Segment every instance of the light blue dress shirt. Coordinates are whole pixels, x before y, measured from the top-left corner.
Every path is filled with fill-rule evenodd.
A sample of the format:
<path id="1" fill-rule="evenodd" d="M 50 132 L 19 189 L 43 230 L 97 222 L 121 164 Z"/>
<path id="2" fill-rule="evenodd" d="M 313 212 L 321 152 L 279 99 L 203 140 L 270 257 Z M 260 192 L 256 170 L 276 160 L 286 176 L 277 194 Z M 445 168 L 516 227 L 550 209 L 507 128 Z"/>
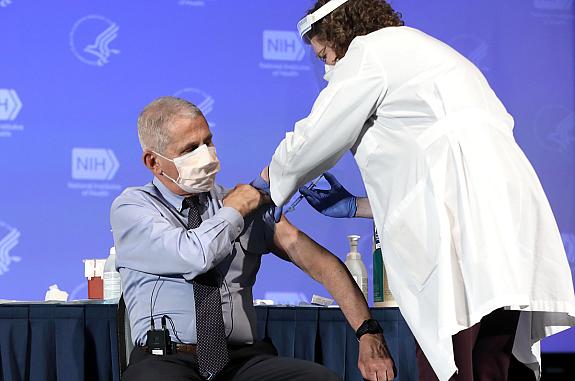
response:
<path id="1" fill-rule="evenodd" d="M 160 320 L 163 315 L 171 316 L 176 329 L 176 335 L 168 324 L 173 341 L 196 344 L 195 313 L 192 279 L 198 275 L 216 267 L 225 280 L 221 289 L 223 316 L 229 343 L 252 343 L 256 333 L 256 317 L 252 301 L 252 289 L 261 261 L 261 255 L 269 252 L 273 246 L 274 221 L 267 207 L 256 211 L 245 219 L 235 209 L 223 206 L 222 200 L 227 191 L 217 185 L 211 192 L 200 195 L 200 210 L 203 222 L 198 228 L 187 230 L 187 210 L 182 210 L 183 197 L 173 193 L 155 178 L 153 182 L 145 186 L 126 189 L 112 204 L 110 217 L 117 255 L 117 267 L 121 274 L 125 300 L 131 325 L 132 338 L 135 345 L 144 345 L 150 325 L 151 304 L 156 328 L 160 327 Z"/>

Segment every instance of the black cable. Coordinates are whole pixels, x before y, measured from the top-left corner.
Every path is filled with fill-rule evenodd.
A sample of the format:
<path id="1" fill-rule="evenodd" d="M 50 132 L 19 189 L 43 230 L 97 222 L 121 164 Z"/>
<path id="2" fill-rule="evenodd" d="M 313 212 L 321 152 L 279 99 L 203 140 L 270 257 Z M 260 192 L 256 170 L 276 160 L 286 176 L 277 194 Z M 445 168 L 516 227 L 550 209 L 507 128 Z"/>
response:
<path id="1" fill-rule="evenodd" d="M 230 305 L 231 315 L 230 322 L 231 320 L 231 328 L 229 333 L 226 337 L 227 340 L 232 334 L 234 328 L 233 315 L 233 308 L 234 310 L 233 302 L 233 298 L 230 290 L 228 285 L 220 271 L 216 268 L 217 273 L 222 277 L 222 281 L 225 288 L 228 293 L 228 297 Z M 168 319 L 168 320 L 176 338 L 180 344 L 185 344 L 178 336 L 175 324 L 172 318 L 168 315 L 163 315 L 164 318 Z"/>
<path id="2" fill-rule="evenodd" d="M 226 337 L 227 340 L 231 335 L 233 331 L 234 327 L 233 315 L 234 311 L 233 300 L 232 294 L 226 281 L 222 273 L 216 268 L 217 272 L 220 276 L 227 292 L 230 305 L 230 312 L 231 328 L 229 333 Z M 177 219 L 187 230 L 187 225 L 180 219 L 181 215 L 172 205 L 165 202 L 160 198 L 153 194 L 148 192 L 144 192 L 164 205 L 174 216 L 178 217 Z M 157 284 L 160 279 L 159 275 L 155 282 L 152 292 L 150 300 L 150 315 L 151 327 L 154 331 L 153 308 L 153 295 L 155 291 Z M 164 315 L 170 322 L 170 324 L 174 332 L 174 334 L 179 343 L 184 344 L 178 336 L 175 328 L 175 324 L 170 316 Z"/>
<path id="3" fill-rule="evenodd" d="M 177 331 L 175 327 L 175 324 L 172 319 L 169 315 L 164 315 L 163 317 L 167 318 L 170 323 L 171 326 L 173 331 L 176 338 L 180 344 L 185 344 L 179 337 L 177 333 Z"/>

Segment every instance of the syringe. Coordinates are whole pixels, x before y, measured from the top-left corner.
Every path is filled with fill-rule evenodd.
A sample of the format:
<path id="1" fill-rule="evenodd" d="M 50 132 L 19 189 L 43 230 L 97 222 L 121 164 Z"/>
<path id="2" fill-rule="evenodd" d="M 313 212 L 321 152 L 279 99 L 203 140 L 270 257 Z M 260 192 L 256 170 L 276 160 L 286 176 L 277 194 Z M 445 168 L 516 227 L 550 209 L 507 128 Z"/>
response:
<path id="1" fill-rule="evenodd" d="M 304 197 L 304 196 L 300 194 L 300 196 L 286 209 L 284 213 L 286 213 L 293 212 L 297 206 L 301 201 Z M 320 176 L 311 183 L 307 188 L 311 190 L 315 188 L 319 181 L 323 178 L 323 174 Z"/>

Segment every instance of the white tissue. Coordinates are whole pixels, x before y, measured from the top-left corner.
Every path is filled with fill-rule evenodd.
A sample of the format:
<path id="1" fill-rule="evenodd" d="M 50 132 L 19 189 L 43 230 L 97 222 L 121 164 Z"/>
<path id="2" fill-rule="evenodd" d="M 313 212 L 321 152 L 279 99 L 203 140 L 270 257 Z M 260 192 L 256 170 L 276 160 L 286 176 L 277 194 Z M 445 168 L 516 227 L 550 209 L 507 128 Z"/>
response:
<path id="1" fill-rule="evenodd" d="M 45 297 L 45 301 L 53 301 L 66 302 L 68 299 L 69 294 L 65 291 L 59 290 L 58 285 L 55 284 L 50 286 L 48 291 L 46 293 Z"/>
<path id="2" fill-rule="evenodd" d="M 334 300 L 325 297 L 319 296 L 314 294 L 312 297 L 311 304 L 319 305 L 324 306 L 329 306 L 333 304 Z"/>
<path id="3" fill-rule="evenodd" d="M 265 306 L 274 305 L 274 301 L 269 299 L 257 299 L 253 300 L 253 305 L 256 306 Z"/>

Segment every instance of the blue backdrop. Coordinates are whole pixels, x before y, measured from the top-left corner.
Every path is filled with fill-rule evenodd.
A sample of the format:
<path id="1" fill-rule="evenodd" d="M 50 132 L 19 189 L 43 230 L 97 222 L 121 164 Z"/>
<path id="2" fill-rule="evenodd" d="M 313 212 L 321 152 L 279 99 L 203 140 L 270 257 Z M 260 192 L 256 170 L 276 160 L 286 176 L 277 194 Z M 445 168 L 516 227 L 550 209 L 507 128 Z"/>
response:
<path id="1" fill-rule="evenodd" d="M 297 120 L 307 115 L 318 92 L 323 86 L 323 68 L 299 39 L 294 26 L 311 4 L 310 0 L 179 0 L 147 1 L 64 0 L 44 1 L 0 0 L 0 173 L 0 298 L 41 300 L 49 285 L 56 282 L 74 298 L 87 297 L 82 258 L 105 258 L 112 243 L 108 215 L 111 202 L 124 187 L 147 183 L 152 178 L 141 162 L 136 127 L 137 114 L 149 102 L 159 95 L 178 95 L 199 104 L 211 126 L 223 168 L 217 181 L 228 186 L 251 180 L 267 164 L 277 144 Z M 575 44 L 575 11 L 572 0 L 444 0 L 440 1 L 396 0 L 392 4 L 403 13 L 406 23 L 447 42 L 471 59 L 484 73 L 516 121 L 515 136 L 538 172 L 558 221 L 571 264 L 575 270 Z M 346 234 L 361 234 L 360 250 L 371 273 L 371 222 L 322 218 L 303 203 L 291 216 L 292 222 L 343 259 L 347 251 Z M 259 276 L 254 295 L 291 303 L 328 293 L 293 266 L 267 256 Z M 355 164 L 349 155 L 333 170 L 346 186 L 358 195 L 364 192 Z M 557 351 L 575 350 L 575 338 L 567 334 L 547 342 L 545 349 Z"/>

